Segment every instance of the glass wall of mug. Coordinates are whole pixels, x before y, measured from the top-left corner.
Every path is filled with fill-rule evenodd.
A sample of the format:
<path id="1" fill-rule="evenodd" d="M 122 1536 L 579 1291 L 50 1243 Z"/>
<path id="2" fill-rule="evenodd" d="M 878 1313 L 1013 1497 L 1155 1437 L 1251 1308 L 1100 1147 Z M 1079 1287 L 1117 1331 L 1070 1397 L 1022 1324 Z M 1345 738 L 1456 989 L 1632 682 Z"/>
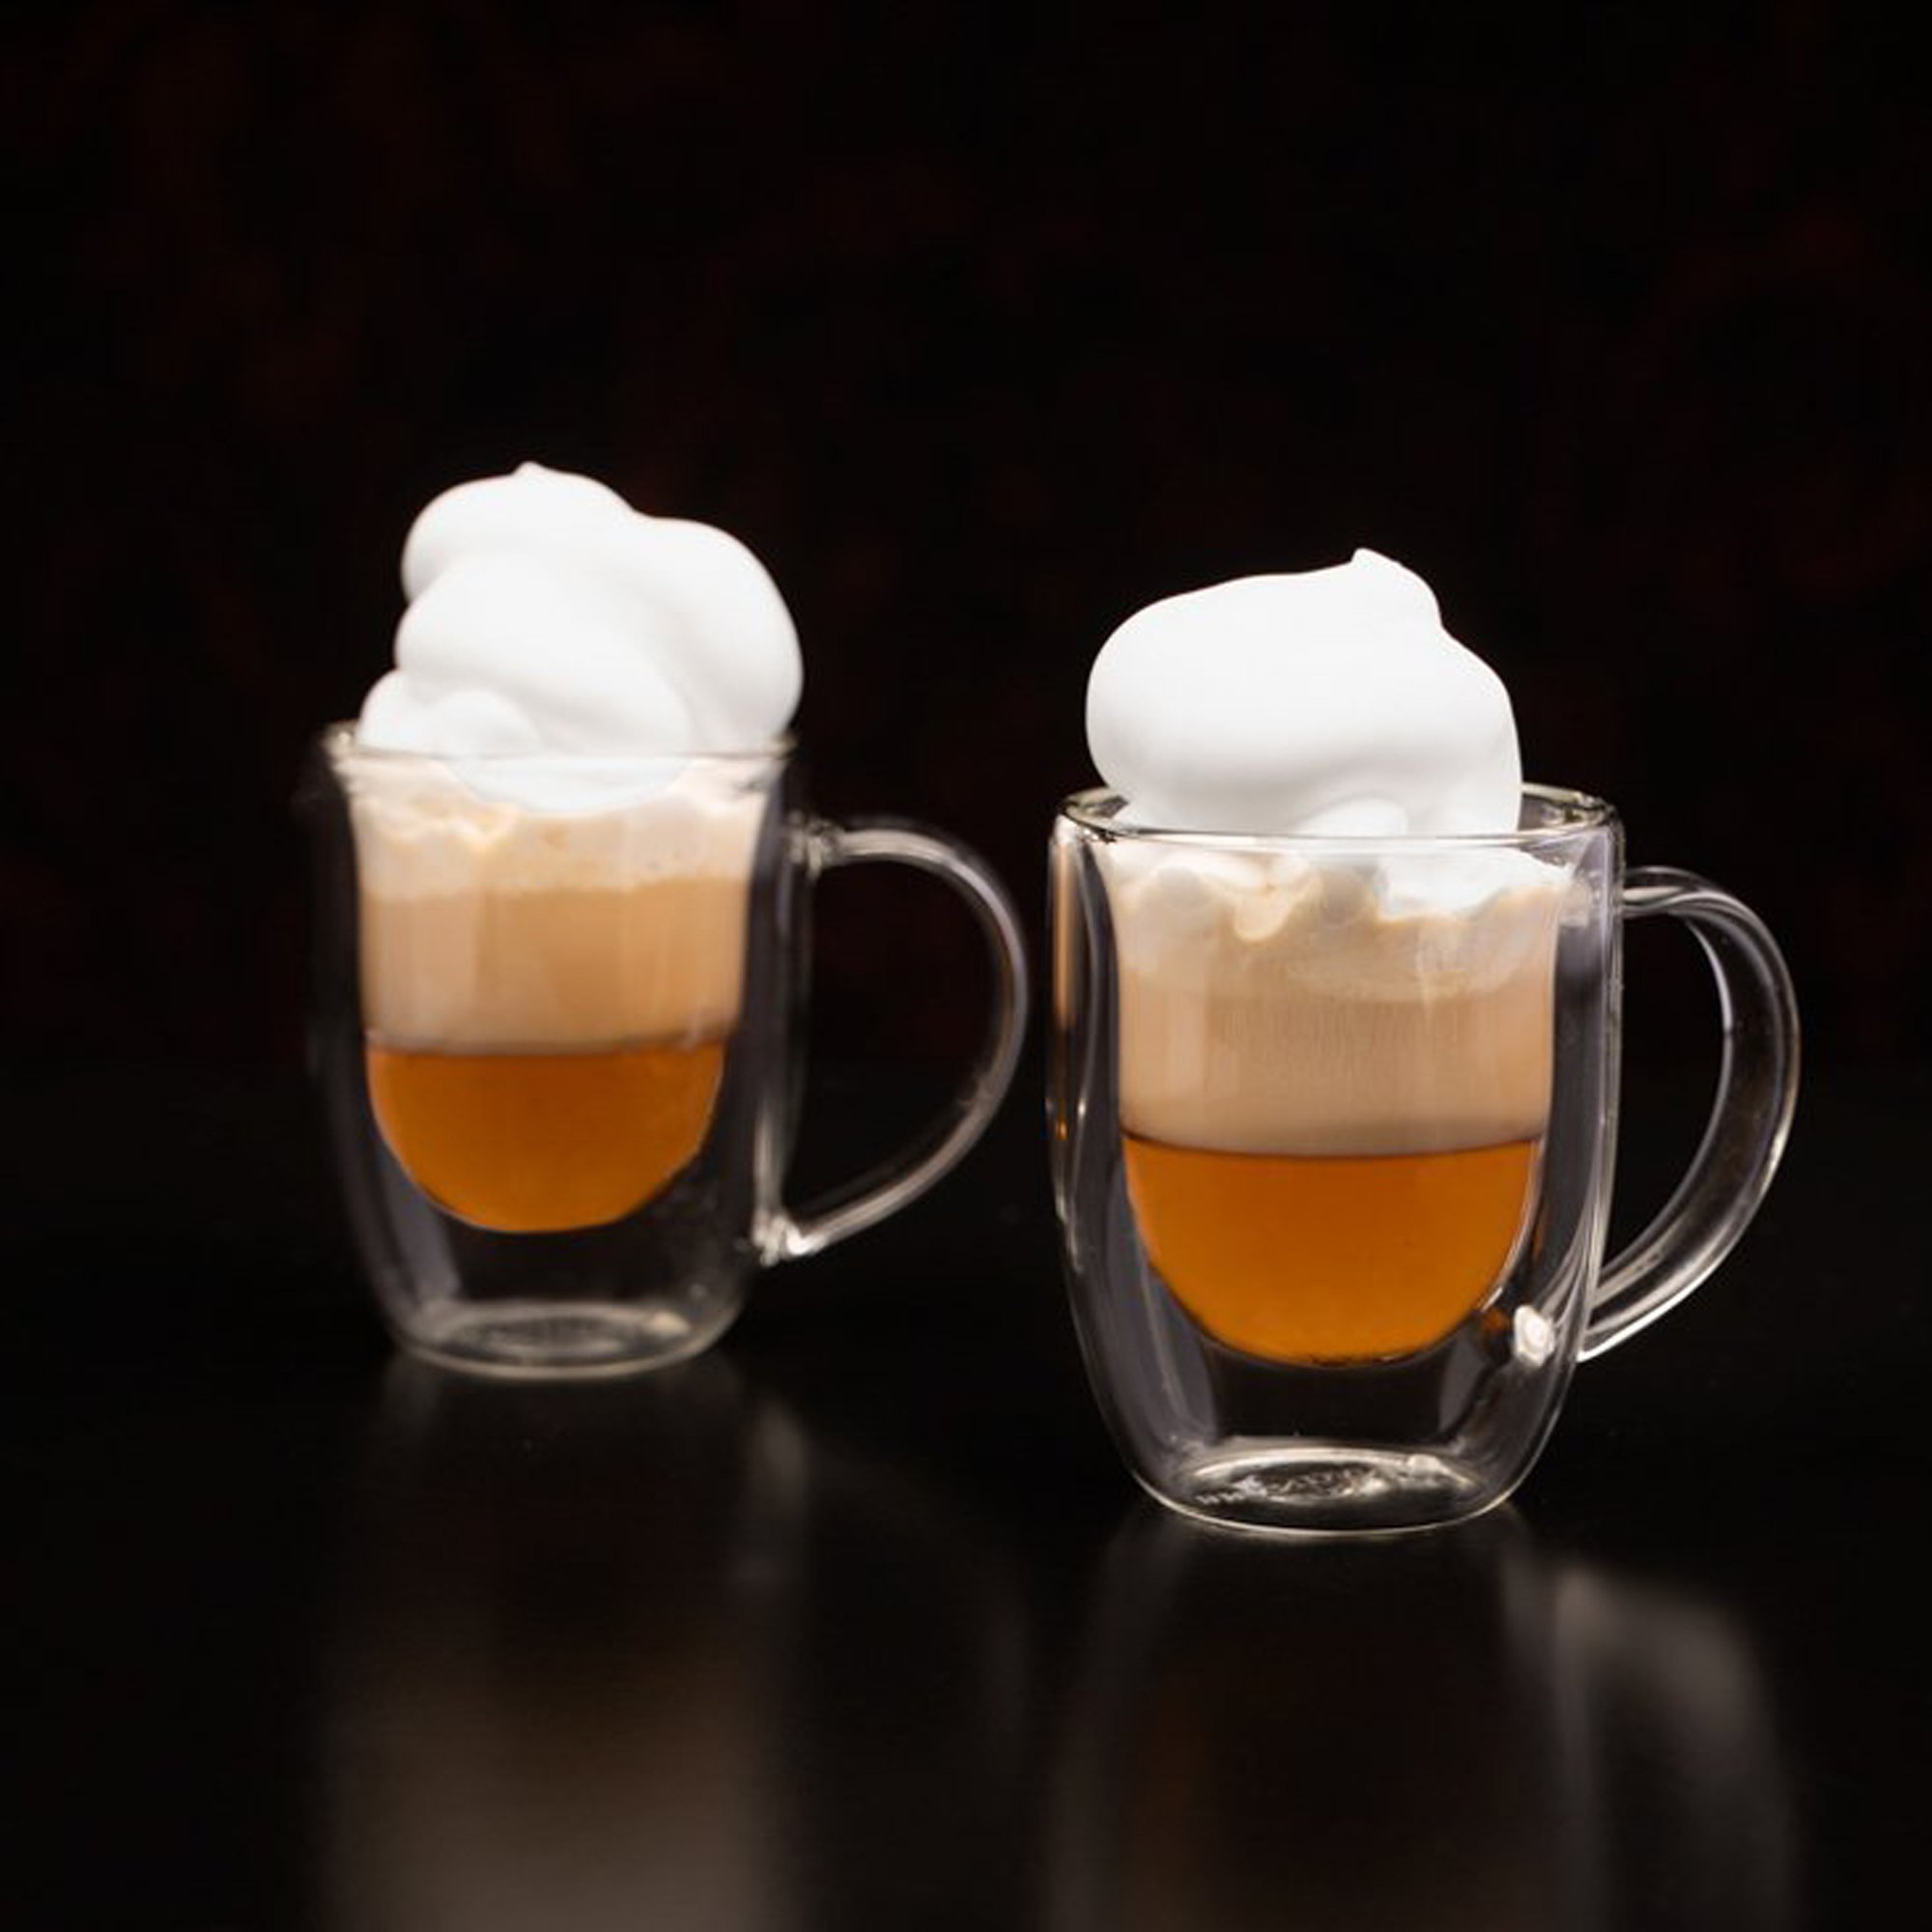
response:
<path id="1" fill-rule="evenodd" d="M 1025 983 L 1016 919 L 1004 890 L 973 853 L 948 836 L 906 824 L 835 825 L 805 810 L 788 745 L 745 754 L 641 759 L 530 754 L 452 760 L 363 748 L 350 725 L 321 739 L 307 789 L 320 867 L 313 1049 L 356 1243 L 385 1321 L 401 1343 L 443 1364 L 510 1375 L 610 1374 L 649 1367 L 702 1350 L 732 1322 L 758 1267 L 813 1251 L 883 1217 L 935 1182 L 978 1137 L 1009 1083 L 1024 1022 Z M 828 868 L 879 859 L 943 876 L 975 910 L 994 962 L 992 1013 L 982 1048 L 949 1112 L 916 1147 L 829 1200 L 795 1211 L 781 1193 L 800 1105 L 809 906 L 813 880 Z"/>
<path id="2" fill-rule="evenodd" d="M 1599 801 L 1532 786 L 1513 836 L 1399 840 L 1222 838 L 1134 827 L 1118 797 L 1097 791 L 1067 801 L 1052 838 L 1055 1032 L 1050 1104 L 1055 1187 L 1076 1323 L 1095 1395 L 1128 1468 L 1156 1498 L 1186 1513 L 1237 1525 L 1322 1531 L 1408 1527 L 1470 1516 L 1510 1494 L 1542 1448 L 1577 1361 L 1639 1327 L 1709 1272 L 1749 1218 L 1780 1150 L 1795 1087 L 1795 1015 L 1776 949 L 1746 908 L 1688 874 L 1631 875 L 1658 903 L 1628 903 L 1617 817 Z M 1711 1136 L 1679 1195 L 1614 1279 L 1602 1273 L 1616 1112 L 1622 917 L 1647 908 L 1678 913 L 1697 929 L 1753 1042 L 1728 1063 Z"/>

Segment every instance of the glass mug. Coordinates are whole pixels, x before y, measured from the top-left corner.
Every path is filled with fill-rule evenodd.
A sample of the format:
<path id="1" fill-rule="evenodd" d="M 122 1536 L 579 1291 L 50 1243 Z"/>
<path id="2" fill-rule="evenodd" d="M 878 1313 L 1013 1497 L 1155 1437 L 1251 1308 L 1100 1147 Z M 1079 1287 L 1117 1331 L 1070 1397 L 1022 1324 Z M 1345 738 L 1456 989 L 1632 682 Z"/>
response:
<path id="1" fill-rule="evenodd" d="M 1689 872 L 1623 868 L 1621 826 L 1609 806 L 1576 793 L 1529 785 L 1513 835 L 1395 840 L 1210 836 L 1143 829 L 1125 821 L 1120 796 L 1093 790 L 1065 802 L 1051 849 L 1055 1011 L 1049 1120 L 1055 1188 L 1072 1305 L 1091 1382 L 1123 1461 L 1153 1497 L 1183 1514 L 1236 1526 L 1322 1532 L 1420 1527 L 1479 1514 L 1514 1491 L 1547 1440 L 1576 1362 L 1605 1351 L 1667 1310 L 1716 1268 L 1751 1220 L 1783 1149 L 1797 1092 L 1798 1025 L 1791 981 L 1773 939 L 1747 906 Z M 1724 1011 L 1724 1056 L 1711 1122 L 1689 1172 L 1655 1224 L 1605 1264 L 1617 1098 L 1622 922 L 1659 913 L 1690 923 L 1715 969 Z"/>
<path id="2" fill-rule="evenodd" d="M 357 1247 L 389 1329 L 412 1351 L 450 1366 L 508 1376 L 611 1375 L 671 1362 L 704 1349 L 732 1322 L 758 1267 L 812 1254 L 887 1216 L 933 1186 L 978 1140 L 1011 1082 L 1028 1005 L 1022 945 L 1010 898 L 980 860 L 950 836 L 894 820 L 832 824 L 804 810 L 788 743 L 743 754 L 663 759 L 522 754 L 449 759 L 370 749 L 341 724 L 322 735 L 304 794 L 318 834 L 320 905 L 313 1051 Z M 993 1009 L 982 1046 L 948 1112 L 903 1153 L 826 1199 L 796 1209 L 781 1198 L 802 1093 L 802 1029 L 811 885 L 826 869 L 878 861 L 896 861 L 945 879 L 974 911 L 993 959 Z"/>

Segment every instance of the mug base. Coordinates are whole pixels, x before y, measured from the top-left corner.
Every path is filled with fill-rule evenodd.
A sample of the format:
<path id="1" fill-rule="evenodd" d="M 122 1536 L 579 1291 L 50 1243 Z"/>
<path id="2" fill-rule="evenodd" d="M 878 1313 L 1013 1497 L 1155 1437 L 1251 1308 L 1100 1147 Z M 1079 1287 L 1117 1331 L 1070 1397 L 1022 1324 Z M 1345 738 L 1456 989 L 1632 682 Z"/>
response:
<path id="1" fill-rule="evenodd" d="M 413 1356 L 442 1368 L 498 1379 L 544 1380 L 608 1378 L 644 1373 L 681 1361 L 710 1346 L 729 1324 L 730 1317 L 704 1323 L 664 1307 L 625 1308 L 591 1302 L 524 1300 L 489 1302 L 440 1311 L 434 1324 L 396 1333 L 396 1338 Z"/>
<path id="2" fill-rule="evenodd" d="M 1183 1516 L 1228 1528 L 1308 1536 L 1392 1534 L 1447 1526 L 1478 1516 L 1506 1499 L 1510 1486 L 1497 1484 L 1493 1475 L 1436 1453 L 1306 1440 L 1218 1448 L 1199 1455 L 1169 1470 L 1162 1484 L 1142 1481 L 1155 1500 Z"/>

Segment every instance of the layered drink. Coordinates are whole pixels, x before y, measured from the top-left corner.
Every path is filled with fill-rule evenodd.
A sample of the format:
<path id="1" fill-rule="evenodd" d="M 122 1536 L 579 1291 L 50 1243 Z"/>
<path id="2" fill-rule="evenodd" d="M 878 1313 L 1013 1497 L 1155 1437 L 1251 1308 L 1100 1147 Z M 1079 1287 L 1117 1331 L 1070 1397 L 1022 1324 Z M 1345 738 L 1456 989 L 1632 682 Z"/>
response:
<path id="1" fill-rule="evenodd" d="M 353 802 L 360 879 L 361 983 L 371 1101 L 382 1132 L 406 1171 L 440 1204 L 467 1220 L 507 1232 L 543 1232 L 611 1222 L 651 1200 L 697 1152 L 710 1122 L 741 997 L 748 889 L 763 800 L 730 793 L 728 777 L 684 773 L 666 795 L 560 814 L 480 798 L 453 772 L 362 752 L 355 758 Z"/>
<path id="2" fill-rule="evenodd" d="M 511 476 L 462 486 L 429 505 L 405 549 L 405 581 L 413 600 L 398 633 L 397 668 L 372 690 L 358 724 L 329 746 L 351 804 L 359 882 L 361 991 L 371 1105 L 385 1142 L 408 1176 L 449 1213 L 503 1233 L 551 1233 L 608 1224 L 653 1201 L 697 1155 L 711 1122 L 742 996 L 749 891 L 771 776 L 770 749 L 797 701 L 800 664 L 790 620 L 762 568 L 735 540 L 706 526 L 640 516 L 601 485 L 526 466 Z"/>
<path id="3" fill-rule="evenodd" d="M 1102 850 L 1119 963 L 1119 1081 L 1125 1186 L 1144 1250 L 1167 1288 L 1199 1326 L 1231 1349 L 1275 1360 L 1351 1362 L 1414 1354 L 1445 1339 L 1497 1293 L 1533 1221 L 1551 1087 L 1555 947 L 1564 895 L 1559 872 L 1482 839 L 1515 827 L 1520 776 L 1508 698 L 1492 672 L 1442 632 L 1428 586 L 1388 560 L 1364 553 L 1336 570 L 1243 582 L 1152 607 L 1117 633 L 1094 666 L 1088 718 L 1096 764 L 1124 800 L 1121 822 L 1149 833 Z"/>

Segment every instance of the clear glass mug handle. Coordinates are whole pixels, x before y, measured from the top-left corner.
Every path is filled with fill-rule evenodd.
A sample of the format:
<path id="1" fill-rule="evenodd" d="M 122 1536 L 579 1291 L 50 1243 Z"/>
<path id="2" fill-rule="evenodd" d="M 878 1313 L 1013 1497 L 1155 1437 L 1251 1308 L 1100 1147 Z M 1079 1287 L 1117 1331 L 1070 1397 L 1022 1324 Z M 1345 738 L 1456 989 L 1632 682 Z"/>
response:
<path id="1" fill-rule="evenodd" d="M 1798 1091 L 1799 1027 L 1793 984 L 1780 952 L 1764 923 L 1744 903 L 1697 875 L 1668 867 L 1633 868 L 1625 877 L 1624 917 L 1670 916 L 1687 923 L 1706 952 L 1716 980 L 1723 1022 L 1722 1059 L 1710 1121 L 1691 1165 L 1662 1212 L 1602 1272 L 1578 1357 L 1600 1356 L 1665 1313 L 1709 1276 L 1735 1246 L 1765 1196 L 1788 1137 Z"/>
<path id="2" fill-rule="evenodd" d="M 952 886 L 971 908 L 986 942 L 994 975 L 992 1009 L 980 1048 L 949 1107 L 899 1153 L 852 1181 L 795 1210 L 780 1202 L 766 1213 L 759 1245 L 767 1262 L 808 1257 L 893 1214 L 927 1191 L 960 1160 L 985 1130 L 1009 1088 L 1020 1055 L 1028 1013 L 1028 984 L 1020 924 L 1013 903 L 998 878 L 978 855 L 951 836 L 901 820 L 865 819 L 843 824 L 805 818 L 795 829 L 796 849 L 808 888 L 823 871 L 867 863 L 899 863 L 934 875 Z"/>

